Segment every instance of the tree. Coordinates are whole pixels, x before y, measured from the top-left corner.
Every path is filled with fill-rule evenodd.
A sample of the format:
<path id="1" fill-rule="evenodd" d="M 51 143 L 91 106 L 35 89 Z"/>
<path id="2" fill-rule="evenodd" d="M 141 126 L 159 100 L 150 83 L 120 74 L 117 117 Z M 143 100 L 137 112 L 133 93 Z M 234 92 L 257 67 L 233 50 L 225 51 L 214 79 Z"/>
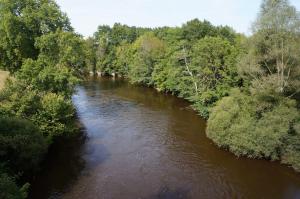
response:
<path id="1" fill-rule="evenodd" d="M 203 38 L 206 36 L 216 36 L 216 33 L 215 28 L 209 21 L 205 20 L 203 22 L 198 20 L 199 19 L 194 19 L 190 21 L 189 21 L 185 24 L 182 26 L 183 32 L 182 30 L 183 38 L 184 38 L 190 42 L 198 40 Z"/>
<path id="2" fill-rule="evenodd" d="M 94 74 L 96 73 L 97 61 L 97 55 L 96 51 L 97 51 L 98 44 L 94 38 L 92 37 L 90 37 L 86 39 L 85 42 L 86 57 L 87 67 L 89 68 L 89 72 L 93 72 Z"/>
<path id="3" fill-rule="evenodd" d="M 78 74 L 84 70 L 86 65 L 85 61 L 86 59 L 86 54 L 84 40 L 78 35 L 72 32 L 68 32 L 57 30 L 57 31 L 42 36 L 37 38 L 35 46 L 40 52 L 38 59 L 43 61 L 48 65 L 59 65 L 67 67 L 72 70 Z"/>
<path id="4" fill-rule="evenodd" d="M 293 6 L 291 6 L 287 0 L 264 0 L 261 7 L 261 11 L 256 22 L 254 23 L 253 28 L 254 34 L 249 45 L 249 50 L 246 56 L 241 60 L 240 69 L 239 69 L 242 75 L 247 76 L 250 81 L 255 80 L 253 91 L 264 92 L 265 88 L 271 88 L 276 93 L 288 96 L 292 96 L 299 92 L 300 84 L 300 70 L 299 66 L 300 60 L 298 53 L 300 49 L 300 34 L 300 15 Z"/>
<path id="5" fill-rule="evenodd" d="M 165 47 L 163 42 L 156 37 L 151 33 L 147 33 L 137 39 L 137 41 L 133 44 L 134 58 L 129 71 L 129 76 L 132 82 L 137 83 L 141 83 L 150 85 L 152 82 L 151 77 L 152 79 L 152 73 L 155 65 L 158 60 L 163 57 Z"/>
<path id="6" fill-rule="evenodd" d="M 253 27 L 254 35 L 248 40 L 248 50 L 239 63 L 238 70 L 244 81 L 244 86 L 239 90 L 233 90 L 229 97 L 224 98 L 214 107 L 208 120 L 207 135 L 210 138 L 219 146 L 227 149 L 239 156 L 245 156 L 253 158 L 264 158 L 274 160 L 278 160 L 289 165 L 298 170 L 300 169 L 300 115 L 296 104 L 296 100 L 290 98 L 299 92 L 299 85 L 300 77 L 299 65 L 300 61 L 298 55 L 300 49 L 299 40 L 300 20 L 299 15 L 295 8 L 289 5 L 288 0 L 264 0 L 261 7 L 261 11 Z"/>
<path id="7" fill-rule="evenodd" d="M 15 81 L 8 84 L 5 88 L 0 94 L 0 115 L 7 117 L 14 117 L 23 118 L 29 120 L 37 126 L 41 132 L 47 139 L 51 143 L 54 137 L 71 134 L 75 132 L 74 120 L 75 110 L 69 97 L 49 92 L 41 91 L 35 89 L 30 85 L 21 81 Z"/>
<path id="8" fill-rule="evenodd" d="M 27 198 L 27 189 L 29 188 L 29 184 L 25 184 L 22 188 L 19 188 L 16 183 L 14 178 L 5 173 L 2 173 L 0 170 L 0 198 L 7 199 L 23 199 Z"/>
<path id="9" fill-rule="evenodd" d="M 35 61 L 28 59 L 24 63 L 20 71 L 15 76 L 20 80 L 17 80 L 26 84 L 31 85 L 32 89 L 38 90 L 42 92 L 51 92 L 62 95 L 68 98 L 73 94 L 76 84 L 79 83 L 79 79 L 74 75 L 74 71 L 71 69 L 62 65 L 49 65 L 41 60 Z"/>
<path id="10" fill-rule="evenodd" d="M 219 37 L 206 37 L 198 41 L 194 46 L 192 51 L 191 60 L 190 67 L 187 67 L 186 71 L 190 76 L 192 81 L 195 85 L 195 94 L 192 96 L 194 101 L 196 102 L 195 106 L 200 112 L 203 116 L 208 117 L 208 109 L 205 107 L 210 107 L 217 101 L 223 97 L 227 95 L 231 88 L 237 86 L 239 81 L 239 77 L 237 76 L 236 59 L 237 61 L 238 50 L 226 40 Z"/>
<path id="11" fill-rule="evenodd" d="M 1 0 L 0 3 L 0 54 L 0 67 L 13 72 L 17 71 L 21 67 L 23 59 L 30 58 L 36 59 L 40 51 L 35 46 L 36 38 L 49 33 L 54 32 L 58 29 L 65 31 L 72 31 L 69 20 L 65 14 L 61 12 L 58 5 L 52 0 Z"/>
<path id="12" fill-rule="evenodd" d="M 46 152 L 47 146 L 46 139 L 42 135 L 39 130 L 39 129 L 30 122 L 25 120 L 13 118 L 0 118 L 0 144 L 1 142 L 0 151 L 0 157 L 1 163 L 3 163 L 11 170 L 16 173 L 19 173 L 31 171 L 37 168 L 43 156 Z"/>
<path id="13" fill-rule="evenodd" d="M 132 64 L 132 49 L 130 44 L 126 42 L 123 43 L 117 47 L 116 52 L 116 58 L 113 64 L 115 66 L 115 70 L 119 75 L 124 76 L 128 76 L 129 70 L 129 66 L 131 62 Z"/>
<path id="14" fill-rule="evenodd" d="M 60 11 L 59 7 L 54 0 L 0 0 L 0 67 L 10 71 L 13 78 L 7 81 L 5 87 L 0 93 L 0 192 L 0 198 L 12 198 L 21 199 L 26 198 L 27 184 L 20 188 L 18 186 L 20 177 L 23 179 L 36 171 L 49 146 L 57 137 L 77 132 L 74 120 L 75 110 L 72 104 L 71 99 L 75 86 L 79 81 L 80 76 L 85 72 L 86 48 L 83 38 L 79 35 L 75 34 L 66 15 Z"/>

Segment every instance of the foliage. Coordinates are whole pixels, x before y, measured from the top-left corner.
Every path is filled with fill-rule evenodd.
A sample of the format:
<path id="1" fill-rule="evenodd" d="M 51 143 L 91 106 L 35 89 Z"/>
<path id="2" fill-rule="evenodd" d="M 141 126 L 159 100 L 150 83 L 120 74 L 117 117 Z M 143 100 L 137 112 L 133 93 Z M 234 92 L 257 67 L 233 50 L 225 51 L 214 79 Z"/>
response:
<path id="1" fill-rule="evenodd" d="M 208 36 L 211 37 L 215 37 L 219 36 L 233 42 L 235 37 L 236 37 L 234 30 L 227 26 L 223 27 L 221 26 L 217 27 L 213 26 L 208 20 L 200 21 L 197 19 L 193 19 L 182 26 L 182 37 L 188 41 L 191 42 L 201 39 Z"/>
<path id="2" fill-rule="evenodd" d="M 243 79 L 244 87 L 241 88 L 242 91 L 236 90 L 228 97 L 223 98 L 213 109 L 212 113 L 208 121 L 207 134 L 212 140 L 220 146 L 228 149 L 238 155 L 246 156 L 254 158 L 266 158 L 274 160 L 279 160 L 284 163 L 288 164 L 298 170 L 300 169 L 300 133 L 299 129 L 300 121 L 300 114 L 296 100 L 300 99 L 296 97 L 299 92 L 300 71 L 299 66 L 300 61 L 298 54 L 300 49 L 299 40 L 300 16 L 294 7 L 290 6 L 287 0 L 264 0 L 261 7 L 261 11 L 253 27 L 254 33 L 252 37 L 246 43 L 247 50 L 242 57 L 238 66 L 238 72 Z"/>
<path id="3" fill-rule="evenodd" d="M 130 44 L 125 42 L 123 43 L 117 47 L 116 52 L 116 58 L 113 64 L 115 67 L 115 72 L 120 76 L 124 76 L 128 75 L 129 71 L 129 67 L 130 63 L 132 63 L 132 49 Z"/>
<path id="4" fill-rule="evenodd" d="M 219 37 L 206 37 L 200 40 L 194 45 L 192 53 L 191 63 L 190 69 L 191 79 L 196 85 L 195 92 L 196 92 L 195 96 L 192 96 L 192 99 L 195 103 L 195 107 L 201 112 L 203 116 L 208 116 L 208 111 L 206 107 L 210 107 L 214 105 L 214 103 L 223 97 L 226 96 L 232 87 L 238 86 L 239 78 L 237 74 L 236 63 L 238 51 L 230 42 Z"/>
<path id="5" fill-rule="evenodd" d="M 110 27 L 105 25 L 99 26 L 97 32 L 96 31 L 92 40 L 94 44 L 89 44 L 89 46 L 93 46 L 94 52 L 93 52 L 96 56 L 96 60 L 92 57 L 90 57 L 90 62 L 96 61 L 96 68 L 103 73 L 111 74 L 124 69 L 117 67 L 113 64 L 118 57 L 117 52 L 118 51 L 117 47 L 125 43 L 133 43 L 137 38 L 149 29 L 143 28 L 131 27 L 117 23 Z"/>
<path id="6" fill-rule="evenodd" d="M 4 165 L 16 173 L 20 173 L 26 171 L 30 171 L 38 167 L 40 161 L 46 151 L 47 147 L 46 141 L 37 127 L 30 122 L 25 120 L 13 118 L 0 118 L 0 162 L 6 164 Z"/>
<path id="7" fill-rule="evenodd" d="M 25 198 L 27 184 L 20 191 L 15 182 L 20 177 L 36 170 L 48 147 L 56 137 L 70 134 L 76 131 L 74 120 L 75 110 L 71 102 L 71 97 L 74 91 L 75 86 L 86 70 L 86 61 L 88 61 L 87 45 L 81 36 L 74 33 L 68 18 L 59 8 L 54 0 L 0 0 L 0 67 L 10 71 L 12 77 L 7 82 L 4 89 L 0 93 L 0 158 L 1 162 L 0 167 L 5 169 L 0 175 L 0 189 L 5 189 L 0 192 L 1 198 Z"/>
<path id="8" fill-rule="evenodd" d="M 21 188 L 17 185 L 16 181 L 18 176 L 20 176 L 24 173 L 33 172 L 38 168 L 39 164 L 47 150 L 48 145 L 45 139 L 37 127 L 27 120 L 10 117 L 4 117 L 1 114 L 0 123 L 0 163 L 0 198 L 17 199 L 22 199 L 27 197 L 27 191 L 29 187 L 29 183 L 25 183 Z"/>
<path id="9" fill-rule="evenodd" d="M 1 71 L 0 69 L 0 91 L 4 86 L 6 81 L 9 76 L 9 73 L 5 71 Z"/>
<path id="10" fill-rule="evenodd" d="M 21 187 L 23 188 L 19 188 L 15 182 L 15 178 L 11 177 L 5 173 L 2 173 L 0 170 L 0 198 L 7 199 L 23 199 L 27 198 L 27 191 L 29 187 L 29 184 L 26 184 Z"/>
<path id="11" fill-rule="evenodd" d="M 273 93 L 278 93 L 284 95 L 293 95 L 300 91 L 300 73 L 299 64 L 300 62 L 298 54 L 300 47 L 299 37 L 300 23 L 300 15 L 293 6 L 290 6 L 287 0 L 264 0 L 261 7 L 261 11 L 256 22 L 253 25 L 253 30 L 254 34 L 250 40 L 248 47 L 248 53 L 241 59 L 240 70 L 245 79 L 260 81 L 261 82 L 266 80 L 273 85 Z"/>
<path id="12" fill-rule="evenodd" d="M 85 68 L 85 61 L 86 55 L 85 48 L 85 44 L 81 37 L 72 32 L 66 32 L 59 30 L 42 36 L 36 39 L 36 43 L 35 44 L 36 48 L 40 50 L 39 57 L 38 55 L 38 60 L 41 60 L 51 66 L 55 65 L 59 65 L 70 69 L 74 71 L 79 72 Z"/>
<path id="13" fill-rule="evenodd" d="M 64 96 L 53 93 L 47 92 L 42 93 L 30 86 L 21 82 L 12 82 L 6 86 L 6 87 L 0 95 L 0 113 L 7 116 L 14 117 L 14 116 L 24 118 L 31 120 L 34 124 L 38 126 L 44 136 L 48 137 L 48 139 L 51 143 L 52 138 L 66 133 L 74 131 L 73 120 L 75 112 L 72 104 L 70 100 L 65 98 Z"/>
<path id="14" fill-rule="evenodd" d="M 53 32 L 59 29 L 66 31 L 72 31 L 69 20 L 65 14 L 60 11 L 58 5 L 52 0 L 48 0 L 44 1 L 40 0 L 1 0 L 0 3 L 0 51 L 5 53 L 0 53 L 0 67 L 13 72 L 17 71 L 21 67 L 23 59 L 30 58 L 36 58 L 40 52 L 35 46 L 36 38 L 48 33 Z"/>
<path id="15" fill-rule="evenodd" d="M 97 60 L 97 52 L 96 54 L 97 49 L 97 45 L 95 39 L 92 37 L 90 37 L 86 39 L 84 44 L 85 46 L 86 58 L 85 58 L 87 69 L 91 72 L 95 73 L 96 72 Z"/>
<path id="16" fill-rule="evenodd" d="M 164 43 L 156 37 L 151 33 L 144 35 L 137 39 L 137 41 L 133 44 L 132 49 L 133 47 L 133 62 L 130 66 L 129 73 L 130 78 L 133 83 L 142 83 L 148 85 L 152 84 L 152 73 L 154 69 L 154 67 L 157 61 L 163 56 L 164 50 Z"/>
<path id="17" fill-rule="evenodd" d="M 239 156 L 247 156 L 253 158 L 266 158 L 274 160 L 279 160 L 285 155 L 288 150 L 290 154 L 296 151 L 290 147 L 300 145 L 298 132 L 296 132 L 296 125 L 299 120 L 300 115 L 296 108 L 296 103 L 292 100 L 280 100 L 276 103 L 272 103 L 264 105 L 259 99 L 254 98 L 239 91 L 234 91 L 230 97 L 226 97 L 221 100 L 213 110 L 208 122 L 207 133 L 208 137 L 210 138 L 221 147 L 229 149 L 232 152 Z"/>
<path id="18" fill-rule="evenodd" d="M 41 108 L 36 115 L 33 116 L 33 120 L 39 127 L 44 134 L 45 135 L 50 136 L 50 138 L 64 134 L 71 134 L 75 132 L 74 119 L 75 110 L 71 101 L 72 100 L 66 100 L 63 96 L 52 93 L 47 93 L 42 97 L 41 102 Z"/>
<path id="19" fill-rule="evenodd" d="M 209 113 L 209 108 L 219 99 L 227 95 L 230 89 L 238 85 L 240 80 L 238 76 L 236 66 L 237 58 L 241 50 L 239 40 L 241 36 L 236 34 L 230 27 L 214 26 L 207 21 L 201 21 L 195 19 L 188 22 L 181 27 L 172 28 L 166 27 L 151 29 L 147 29 L 125 26 L 127 25 L 116 24 L 112 27 L 106 26 L 99 26 L 98 30 L 93 37 L 88 39 L 90 50 L 93 50 L 97 60 L 96 68 L 103 74 L 125 76 L 133 83 L 142 84 L 155 87 L 158 91 L 170 92 L 193 102 L 195 107 L 203 117 L 208 117 Z M 92 57 L 90 62 L 95 62 Z"/>
<path id="20" fill-rule="evenodd" d="M 73 70 L 63 65 L 47 65 L 50 63 L 44 62 L 44 60 L 40 60 L 34 61 L 28 58 L 24 63 L 21 69 L 16 73 L 16 77 L 27 85 L 31 85 L 33 89 L 45 92 L 51 92 L 62 95 L 66 96 L 70 96 L 74 92 L 74 88 L 77 83 L 79 83 L 79 79 L 75 76 Z"/>

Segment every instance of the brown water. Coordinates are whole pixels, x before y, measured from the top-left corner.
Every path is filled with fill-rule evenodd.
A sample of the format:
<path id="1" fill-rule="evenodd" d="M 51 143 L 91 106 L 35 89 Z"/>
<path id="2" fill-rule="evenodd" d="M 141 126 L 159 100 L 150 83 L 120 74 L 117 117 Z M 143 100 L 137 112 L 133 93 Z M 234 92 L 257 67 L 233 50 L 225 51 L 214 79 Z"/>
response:
<path id="1" fill-rule="evenodd" d="M 34 180 L 30 197 L 36 199 L 54 198 L 75 199 L 181 199 L 246 198 L 268 198 L 272 199 L 281 198 L 293 199 L 300 198 L 300 175 L 288 168 L 279 164 L 261 160 L 253 160 L 238 158 L 227 152 L 219 149 L 205 136 L 205 121 L 189 108 L 189 103 L 175 97 L 158 93 L 153 89 L 129 85 L 126 81 L 120 80 L 101 79 L 88 81 L 84 85 L 79 87 L 77 93 L 73 98 L 81 122 L 85 129 L 84 136 L 70 140 L 62 141 L 52 148 L 46 169 Z"/>

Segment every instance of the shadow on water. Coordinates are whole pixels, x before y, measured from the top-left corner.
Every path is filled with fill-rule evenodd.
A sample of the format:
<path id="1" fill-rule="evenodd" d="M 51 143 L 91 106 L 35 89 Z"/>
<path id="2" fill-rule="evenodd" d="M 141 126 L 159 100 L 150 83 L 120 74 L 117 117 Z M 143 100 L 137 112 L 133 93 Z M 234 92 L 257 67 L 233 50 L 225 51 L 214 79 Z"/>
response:
<path id="1" fill-rule="evenodd" d="M 31 184 L 31 188 L 29 198 L 35 199 L 48 198 L 60 198 L 63 193 L 72 185 L 85 167 L 85 161 L 82 157 L 83 150 L 87 139 L 86 135 L 83 130 L 82 132 L 75 136 L 67 138 L 61 138 L 54 143 L 50 148 L 46 159 L 43 163 L 41 168 L 41 172 L 37 176 L 32 179 Z"/>
<path id="2" fill-rule="evenodd" d="M 104 145 L 95 142 L 96 138 L 101 138 L 102 133 L 99 133 L 99 129 L 90 128 L 89 126 L 86 126 L 84 122 L 80 120 L 80 113 L 77 113 L 78 117 L 78 122 L 80 130 L 78 134 L 68 137 L 61 137 L 54 142 L 49 149 L 48 153 L 42 165 L 39 173 L 30 180 L 31 185 L 29 195 L 29 199 L 54 199 L 63 198 L 63 195 L 72 188 L 80 176 L 84 176 L 89 175 L 89 170 L 101 164 L 109 158 L 110 154 Z M 93 96 L 97 95 L 98 88 L 91 88 L 92 92 L 95 89 L 96 93 L 89 93 Z M 90 86 L 98 86 L 97 84 L 93 84 Z M 85 96 L 86 92 L 83 97 L 92 97 L 90 96 Z M 91 113 L 93 109 L 89 109 Z M 97 136 L 93 135 L 97 133 Z"/>
<path id="3" fill-rule="evenodd" d="M 65 193 L 69 191 L 76 182 L 79 177 L 90 175 L 89 170 L 93 169 L 109 159 L 110 155 L 107 149 L 102 144 L 93 143 L 84 130 L 78 135 L 71 138 L 62 138 L 50 147 L 49 152 L 41 168 L 41 172 L 37 174 L 37 177 L 33 177 L 30 183 L 31 185 L 31 189 L 29 195 L 30 199 L 61 199 Z"/>
<path id="4" fill-rule="evenodd" d="M 161 188 L 158 193 L 145 199 L 189 199 L 189 190 L 182 188 L 177 189 L 173 190 L 172 191 L 169 187 L 165 186 L 166 187 Z"/>

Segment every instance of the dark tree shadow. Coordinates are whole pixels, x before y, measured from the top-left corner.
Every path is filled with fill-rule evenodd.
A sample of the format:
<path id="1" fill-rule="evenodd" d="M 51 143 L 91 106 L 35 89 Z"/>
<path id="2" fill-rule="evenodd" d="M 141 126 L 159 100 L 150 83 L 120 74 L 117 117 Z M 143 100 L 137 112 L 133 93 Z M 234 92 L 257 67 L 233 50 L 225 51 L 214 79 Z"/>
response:
<path id="1" fill-rule="evenodd" d="M 190 198 L 189 195 L 189 191 L 187 189 L 181 188 L 180 188 L 173 190 L 168 187 L 162 187 L 159 192 L 156 194 L 152 196 L 145 198 L 148 199 L 186 199 Z"/>
<path id="2" fill-rule="evenodd" d="M 83 149 L 87 138 L 85 133 L 78 134 L 80 135 L 67 138 L 61 138 L 53 144 L 50 148 L 47 156 L 41 167 L 41 171 L 37 175 L 32 177 L 30 181 L 31 186 L 30 189 L 29 198 L 35 199 L 54 198 L 60 198 L 59 196 L 73 183 L 74 183 L 82 171 L 85 167 L 85 161 L 82 157 Z"/>

